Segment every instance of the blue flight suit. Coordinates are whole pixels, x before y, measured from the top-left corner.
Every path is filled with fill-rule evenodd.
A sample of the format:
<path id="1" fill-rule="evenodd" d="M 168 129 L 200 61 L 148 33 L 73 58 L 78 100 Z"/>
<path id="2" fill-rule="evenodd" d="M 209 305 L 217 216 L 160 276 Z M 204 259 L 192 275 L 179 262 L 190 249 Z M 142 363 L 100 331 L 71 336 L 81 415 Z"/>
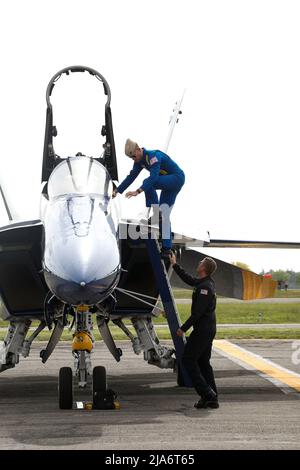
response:
<path id="1" fill-rule="evenodd" d="M 150 172 L 150 176 L 144 180 L 141 188 L 145 193 L 146 207 L 151 207 L 153 204 L 162 206 L 164 204 L 168 205 L 170 210 L 162 214 L 167 227 L 163 235 L 162 244 L 163 248 L 168 249 L 172 248 L 172 242 L 171 227 L 169 217 L 171 209 L 175 202 L 177 196 L 185 181 L 185 177 L 184 173 L 178 165 L 166 154 L 158 150 L 147 150 L 143 148 L 143 155 L 140 162 L 135 162 L 131 171 L 124 181 L 119 185 L 117 189 L 119 193 L 123 193 L 128 187 L 137 177 L 144 168 Z M 156 190 L 160 189 L 161 193 L 159 201 Z"/>

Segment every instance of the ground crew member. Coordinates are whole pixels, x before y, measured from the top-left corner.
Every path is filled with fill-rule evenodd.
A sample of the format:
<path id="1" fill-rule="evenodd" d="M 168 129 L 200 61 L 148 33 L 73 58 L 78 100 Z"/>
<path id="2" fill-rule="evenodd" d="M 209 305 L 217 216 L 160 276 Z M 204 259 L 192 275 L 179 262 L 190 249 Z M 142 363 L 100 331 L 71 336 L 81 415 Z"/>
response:
<path id="1" fill-rule="evenodd" d="M 215 284 L 211 276 L 217 268 L 216 262 L 212 258 L 206 257 L 199 264 L 197 268 L 198 277 L 194 277 L 189 274 L 181 267 L 176 263 L 176 256 L 172 253 L 170 260 L 174 270 L 181 279 L 187 284 L 194 287 L 192 298 L 191 315 L 177 332 L 177 336 L 182 336 L 193 325 L 193 331 L 187 340 L 182 358 L 183 364 L 187 371 L 197 392 L 201 398 L 194 406 L 197 408 L 218 408 L 217 388 L 215 383 L 213 370 L 210 364 L 212 345 L 216 332 L 216 318 L 215 314 L 216 298 Z"/>
<path id="2" fill-rule="evenodd" d="M 172 240 L 170 220 L 170 212 L 175 202 L 177 196 L 185 182 L 185 177 L 184 173 L 176 163 L 166 154 L 158 150 L 148 150 L 139 147 L 137 143 L 127 138 L 125 146 L 125 154 L 135 161 L 132 170 L 122 183 L 113 191 L 113 198 L 118 193 L 123 193 L 145 167 L 150 172 L 150 176 L 144 180 L 142 186 L 135 191 L 127 192 L 125 196 L 129 198 L 136 196 L 142 192 L 145 192 L 146 205 L 149 209 L 153 205 L 154 214 L 156 208 L 161 209 L 162 221 L 162 257 L 169 259 L 171 252 L 172 244 Z M 160 198 L 158 201 L 157 189 L 161 190 Z"/>

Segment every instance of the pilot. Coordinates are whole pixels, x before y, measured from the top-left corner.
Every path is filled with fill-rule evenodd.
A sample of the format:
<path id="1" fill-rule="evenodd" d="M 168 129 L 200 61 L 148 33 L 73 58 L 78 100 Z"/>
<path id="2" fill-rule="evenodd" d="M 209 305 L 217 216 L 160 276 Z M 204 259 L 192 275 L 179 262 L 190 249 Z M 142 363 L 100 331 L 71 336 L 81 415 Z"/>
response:
<path id="1" fill-rule="evenodd" d="M 211 276 L 217 270 L 217 264 L 212 258 L 206 257 L 198 264 L 197 271 L 198 277 L 194 277 L 187 273 L 176 261 L 176 256 L 172 253 L 170 260 L 174 270 L 179 277 L 187 284 L 194 287 L 192 298 L 191 315 L 187 320 L 177 331 L 177 335 L 181 337 L 193 325 L 193 330 L 187 340 L 182 357 L 183 364 L 187 371 L 197 392 L 200 396 L 200 400 L 194 404 L 195 408 L 219 408 L 217 389 L 214 378 L 213 370 L 210 364 L 212 345 L 216 332 L 216 318 L 215 314 L 216 298 L 215 284 Z"/>
<path id="2" fill-rule="evenodd" d="M 146 202 L 146 207 L 150 208 L 153 207 L 154 216 L 158 217 L 162 224 L 159 228 L 162 228 L 162 257 L 168 259 L 171 253 L 172 244 L 172 240 L 170 220 L 170 214 L 177 196 L 185 182 L 185 177 L 184 173 L 178 165 L 166 154 L 158 150 L 148 150 L 139 147 L 137 143 L 127 138 L 125 146 L 125 154 L 134 161 L 133 168 L 129 174 L 113 193 L 114 198 L 118 192 L 122 194 L 137 177 L 144 167 L 150 172 L 150 176 L 144 180 L 142 185 L 135 191 L 129 191 L 124 195 L 128 198 L 135 197 L 144 191 Z M 159 201 L 156 190 L 161 189 L 161 193 Z"/>

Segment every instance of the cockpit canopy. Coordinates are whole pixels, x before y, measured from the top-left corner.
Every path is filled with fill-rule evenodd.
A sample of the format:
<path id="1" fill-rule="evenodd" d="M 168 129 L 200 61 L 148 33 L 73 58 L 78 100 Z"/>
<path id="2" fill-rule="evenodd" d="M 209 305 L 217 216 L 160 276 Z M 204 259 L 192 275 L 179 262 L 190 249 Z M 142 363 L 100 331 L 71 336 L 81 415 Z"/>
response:
<path id="1" fill-rule="evenodd" d="M 53 171 L 48 182 L 48 194 L 50 199 L 70 194 L 71 195 L 92 195 L 108 200 L 112 193 L 112 182 L 109 174 L 106 168 L 92 158 L 81 156 L 76 157 L 69 157 L 58 165 Z"/>

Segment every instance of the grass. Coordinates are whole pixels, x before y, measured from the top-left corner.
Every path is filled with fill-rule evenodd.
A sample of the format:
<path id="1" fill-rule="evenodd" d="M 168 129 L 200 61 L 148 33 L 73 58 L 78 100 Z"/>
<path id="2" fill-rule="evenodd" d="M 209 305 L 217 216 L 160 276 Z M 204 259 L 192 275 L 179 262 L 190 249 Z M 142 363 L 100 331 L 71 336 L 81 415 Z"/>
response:
<path id="1" fill-rule="evenodd" d="M 300 298 L 300 289 L 291 289 L 286 291 L 282 290 L 277 290 L 275 296 L 277 298 Z"/>
<path id="2" fill-rule="evenodd" d="M 300 322 L 300 304 L 295 303 L 287 304 L 278 304 L 274 303 L 270 304 L 259 304 L 230 303 L 226 304 L 219 304 L 217 307 L 218 323 L 254 323 L 258 322 L 267 323 L 295 323 Z M 277 291 L 275 298 L 300 298 L 300 290 L 288 290 L 287 293 L 284 291 Z M 192 290 L 186 289 L 174 289 L 173 291 L 175 299 L 187 299 L 192 297 Z M 181 317 L 183 321 L 188 317 L 190 310 L 190 305 L 178 304 L 177 306 Z M 155 323 L 162 323 L 166 321 L 161 315 L 158 320 L 154 320 Z M 6 327 L 8 323 L 0 319 L 0 327 Z M 263 320 L 260 321 L 259 313 L 263 313 Z M 31 326 L 36 326 L 39 322 L 33 322 Z"/>
<path id="3" fill-rule="evenodd" d="M 192 289 L 173 289 L 173 294 L 175 298 L 180 299 L 190 299 L 192 296 Z"/>
<path id="4" fill-rule="evenodd" d="M 271 328 L 263 329 L 227 328 L 222 330 L 222 323 L 233 324 L 237 323 L 244 324 L 249 324 L 253 323 L 260 324 L 300 323 L 300 303 L 294 303 L 281 304 L 271 303 L 258 303 L 252 304 L 238 303 L 220 303 L 217 306 L 218 339 L 252 339 L 250 338 L 275 339 L 300 339 L 300 329 L 284 328 L 277 329 Z M 162 315 L 154 318 L 154 324 L 165 324 L 166 328 L 157 329 L 158 336 L 162 339 L 170 339 L 170 334 L 167 325 L 167 319 Z M 190 316 L 191 305 L 179 304 L 178 309 L 182 323 Z M 112 326 L 111 329 L 113 335 L 116 340 L 120 340 L 127 339 L 126 335 L 116 326 Z M 72 334 L 67 330 L 63 332 L 62 340 L 67 341 L 72 341 Z M 38 337 L 39 340 L 48 340 L 50 333 L 46 329 Z M 94 331 L 96 340 L 102 339 L 96 327 L 95 326 Z M 0 331 L 0 340 L 4 339 L 7 331 Z M 0 326 L 7 327 L 7 322 L 1 321 Z M 130 325 L 130 321 L 125 319 L 125 323 Z M 37 325 L 37 322 L 33 322 L 33 326 Z"/>
<path id="5" fill-rule="evenodd" d="M 217 305 L 217 324 L 228 323 L 300 323 L 300 303 L 295 303 L 283 304 L 269 303 L 245 304 L 241 303 L 227 304 L 226 303 Z M 190 315 L 191 305 L 179 304 L 178 309 L 180 317 L 183 323 Z M 163 323 L 167 320 L 161 315 L 153 321 L 155 323 Z"/>
<path id="6" fill-rule="evenodd" d="M 277 290 L 275 294 L 275 298 L 300 298 L 300 289 L 288 289 L 287 291 L 283 290 Z M 191 298 L 192 294 L 192 290 L 188 289 L 184 289 L 178 288 L 180 289 L 173 289 L 173 293 L 175 298 L 180 299 L 187 299 Z M 221 297 L 222 299 L 222 296 L 218 296 Z"/>
<path id="7" fill-rule="evenodd" d="M 300 329 L 293 329 L 289 328 L 283 329 L 254 329 L 232 328 L 232 329 L 219 327 L 217 333 L 216 339 L 300 339 Z M 123 332 L 113 326 L 111 329 L 113 336 L 116 341 L 128 339 Z M 158 329 L 157 333 L 160 339 L 171 339 L 170 333 L 167 327 Z M 37 341 L 48 341 L 50 334 L 48 331 L 43 331 L 38 337 Z M 65 330 L 61 339 L 63 341 L 72 341 L 72 334 Z M 101 340 L 100 332 L 95 332 L 95 340 Z M 4 340 L 5 332 L 1 330 L 0 335 L 0 340 Z"/>
<path id="8" fill-rule="evenodd" d="M 238 303 L 229 304 L 221 303 L 217 305 L 217 324 L 228 323 L 264 323 L 262 324 L 271 323 L 300 323 L 300 303 L 294 303 L 281 304 L 271 303 L 260 303 L 250 304 Z M 183 323 L 190 315 L 191 305 L 179 304 L 178 309 L 181 320 Z M 166 318 L 162 315 L 154 318 L 154 324 L 160 324 L 167 323 Z M 0 325 L 2 327 L 7 327 L 8 323 L 1 320 Z M 130 320 L 125 320 L 125 324 L 130 324 Z M 37 325 L 37 322 L 33 322 L 33 326 Z"/>

